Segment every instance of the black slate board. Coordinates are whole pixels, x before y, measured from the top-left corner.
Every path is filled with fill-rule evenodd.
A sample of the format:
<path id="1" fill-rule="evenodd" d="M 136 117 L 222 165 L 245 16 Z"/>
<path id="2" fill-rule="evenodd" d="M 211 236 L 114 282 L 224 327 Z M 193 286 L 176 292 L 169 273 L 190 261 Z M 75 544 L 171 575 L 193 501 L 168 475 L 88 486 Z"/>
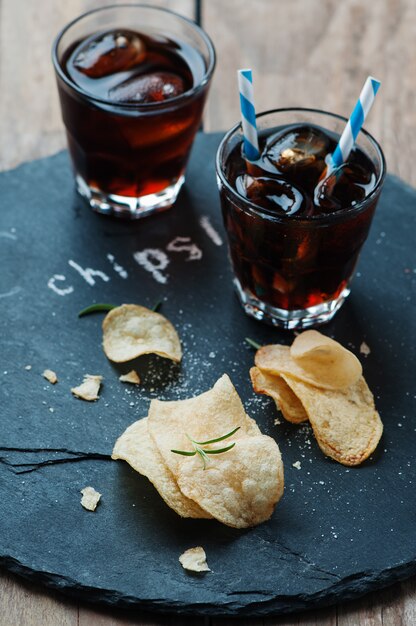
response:
<path id="1" fill-rule="evenodd" d="M 348 302 L 325 331 L 358 353 L 362 340 L 370 346 L 371 354 L 363 360 L 365 374 L 385 424 L 385 432 L 375 456 L 360 468 L 349 469 L 323 457 L 308 426 L 274 425 L 277 414 L 270 399 L 253 395 L 248 376 L 254 353 L 243 340 L 246 335 L 261 343 L 291 341 L 290 333 L 280 332 L 245 317 L 233 293 L 225 245 L 216 245 L 199 224 L 204 215 L 224 240 L 213 163 L 219 135 L 200 135 L 196 143 L 188 171 L 187 183 L 174 210 L 132 224 L 95 215 L 75 196 L 66 153 L 28 164 L 0 175 L 0 308 L 1 348 L 0 357 L 1 419 L 0 444 L 0 563 L 12 571 L 78 597 L 119 606 L 135 605 L 150 610 L 212 614 L 267 614 L 292 611 L 333 603 L 383 586 L 416 573 L 415 410 L 414 238 L 416 209 L 416 192 L 394 177 L 389 176 Z M 286 492 L 270 521 L 252 530 L 237 531 L 213 521 L 182 520 L 167 507 L 147 480 L 122 463 L 108 460 L 115 440 L 128 424 L 145 415 L 151 398 L 175 399 L 188 397 L 208 389 L 224 371 L 230 374 L 248 410 L 265 432 L 277 438 L 285 461 Z M 156 357 L 146 357 L 136 363 L 144 385 L 133 389 L 119 383 L 118 374 L 130 368 L 110 365 L 101 350 L 101 314 L 78 320 L 77 311 L 94 301 L 135 302 L 150 306 L 163 297 L 163 311 L 179 329 L 186 355 L 180 368 Z M 204 545 L 212 572 L 202 577 L 189 576 L 178 564 L 178 557 L 188 546 Z M 165 283 L 158 282 L 134 260 L 134 252 L 157 248 L 168 254 Z M 93 405 L 72 398 L 69 388 L 80 382 L 84 372 L 105 376 L 100 400 Z M 79 490 L 90 483 L 104 495 L 95 514 L 81 509 Z M 202 260 L 188 260 L 189 252 L 168 252 L 167 247 L 177 237 L 189 237 L 202 252 Z M 88 284 L 70 262 L 106 273 L 108 281 L 96 276 L 94 285 Z M 60 382 L 53 387 L 40 376 L 45 367 L 57 371 Z M 47 284 L 53 276 L 57 288 L 73 290 L 60 296 Z M 127 279 L 114 269 L 114 261 L 126 269 Z M 300 471 L 291 465 L 300 460 Z"/>

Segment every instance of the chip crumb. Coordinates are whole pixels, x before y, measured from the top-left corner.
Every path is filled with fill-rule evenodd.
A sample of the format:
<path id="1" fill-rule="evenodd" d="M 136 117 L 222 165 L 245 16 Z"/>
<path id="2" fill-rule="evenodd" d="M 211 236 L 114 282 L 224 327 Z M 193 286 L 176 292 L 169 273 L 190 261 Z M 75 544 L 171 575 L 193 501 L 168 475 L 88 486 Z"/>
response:
<path id="1" fill-rule="evenodd" d="M 71 388 L 71 392 L 77 397 L 84 400 L 89 401 L 96 401 L 99 397 L 98 393 L 100 386 L 103 377 L 99 375 L 90 375 L 86 374 L 82 383 L 82 384 L 76 387 Z"/>
<path id="2" fill-rule="evenodd" d="M 132 370 L 126 374 L 120 375 L 119 379 L 122 383 L 123 382 L 134 384 L 140 384 L 140 378 L 136 371 Z"/>
<path id="3" fill-rule="evenodd" d="M 367 343 L 366 342 L 362 342 L 360 346 L 360 353 L 364 355 L 364 356 L 368 356 L 371 352 L 371 351 Z"/>
<path id="4" fill-rule="evenodd" d="M 25 370 L 30 371 L 32 368 L 32 366 L 30 365 L 26 365 L 25 368 Z"/>
<path id="5" fill-rule="evenodd" d="M 42 375 L 42 376 L 52 384 L 56 384 L 58 380 L 55 372 L 49 369 L 45 369 Z"/>
<path id="6" fill-rule="evenodd" d="M 206 561 L 206 554 L 204 550 L 201 546 L 198 546 L 187 550 L 179 557 L 179 561 L 184 569 L 194 572 L 204 572 L 211 571 Z"/>
<path id="7" fill-rule="evenodd" d="M 280 425 L 282 422 L 277 418 L 275 418 L 274 421 L 274 425 Z"/>
<path id="8" fill-rule="evenodd" d="M 95 511 L 102 494 L 97 491 L 91 486 L 87 486 L 81 490 L 82 495 L 81 504 L 85 509 L 91 511 Z"/>
<path id="9" fill-rule="evenodd" d="M 297 461 L 292 464 L 293 467 L 299 470 L 301 469 L 301 465 L 300 461 Z"/>

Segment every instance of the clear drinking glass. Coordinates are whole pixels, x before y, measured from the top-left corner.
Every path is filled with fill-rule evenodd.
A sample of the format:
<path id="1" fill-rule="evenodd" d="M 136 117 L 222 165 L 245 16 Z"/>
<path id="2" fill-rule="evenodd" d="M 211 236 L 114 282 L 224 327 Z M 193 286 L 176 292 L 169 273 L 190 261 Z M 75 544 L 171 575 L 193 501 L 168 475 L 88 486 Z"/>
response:
<path id="1" fill-rule="evenodd" d="M 373 165 L 376 179 L 372 191 L 361 200 L 336 212 L 305 217 L 284 215 L 265 209 L 239 194 L 230 180 L 234 160 L 241 154 L 242 134 L 241 124 L 237 124 L 224 137 L 217 152 L 216 170 L 225 227 L 228 235 L 230 256 L 234 274 L 234 283 L 241 303 L 248 315 L 283 328 L 306 328 L 330 321 L 350 293 L 350 284 L 362 246 L 366 240 L 385 176 L 385 161 L 381 148 L 373 137 L 363 129 L 358 136 L 357 145 L 367 156 Z M 257 121 L 259 134 L 276 131 L 298 123 L 322 127 L 338 138 L 348 119 L 327 112 L 300 108 L 296 109 L 278 109 L 258 114 Z"/>
<path id="2" fill-rule="evenodd" d="M 77 188 L 95 211 L 130 218 L 138 218 L 172 206 L 184 181 L 185 168 L 195 135 L 200 125 L 203 108 L 215 64 L 215 52 L 209 37 L 193 22 L 168 10 L 144 5 L 120 5 L 105 7 L 85 13 L 66 26 L 56 38 L 52 52 L 62 112 Z M 115 67 L 117 71 L 109 76 L 96 71 L 92 77 L 78 71 L 85 52 L 77 53 L 89 38 L 96 40 L 107 55 L 104 62 L 114 63 L 123 55 L 142 50 L 140 42 L 144 40 L 145 58 L 138 56 L 136 65 Z M 167 99 L 156 100 L 166 90 L 174 89 L 182 78 L 187 80 L 183 91 Z M 147 62 L 150 67 L 151 79 L 138 76 Z M 138 94 L 147 90 L 156 99 L 140 100 Z M 115 51 L 108 53 L 108 44 L 115 40 Z M 88 40 L 84 47 L 88 54 L 94 54 L 94 46 L 87 49 Z M 133 37 L 134 31 L 146 37 L 142 40 Z M 164 53 L 168 55 L 168 67 L 165 59 L 157 66 Z"/>

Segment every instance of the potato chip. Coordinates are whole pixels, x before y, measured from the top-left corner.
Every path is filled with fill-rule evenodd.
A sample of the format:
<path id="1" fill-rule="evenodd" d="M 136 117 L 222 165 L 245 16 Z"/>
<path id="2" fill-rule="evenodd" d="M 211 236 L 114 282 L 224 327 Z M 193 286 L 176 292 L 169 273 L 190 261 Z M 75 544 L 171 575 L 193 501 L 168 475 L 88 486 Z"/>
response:
<path id="1" fill-rule="evenodd" d="M 181 490 L 186 496 L 194 500 L 220 522 L 235 528 L 245 528 L 259 524 L 270 518 L 276 504 L 283 494 L 283 466 L 279 449 L 275 441 L 270 437 L 263 435 L 248 436 L 238 439 L 234 448 L 225 453 L 216 456 L 204 470 L 198 457 L 182 457 L 178 473 L 178 483 Z"/>
<path id="2" fill-rule="evenodd" d="M 52 384 L 56 384 L 58 380 L 55 372 L 49 369 L 45 369 L 42 375 L 45 379 Z"/>
<path id="3" fill-rule="evenodd" d="M 88 486 L 81 490 L 82 495 L 81 504 L 85 509 L 91 511 L 95 511 L 102 494 L 101 494 L 92 487 Z"/>
<path id="4" fill-rule="evenodd" d="M 140 384 L 140 378 L 139 376 L 135 370 L 132 370 L 126 374 L 122 375 L 119 376 L 119 381 L 124 382 L 132 384 Z"/>
<path id="5" fill-rule="evenodd" d="M 276 504 L 283 492 L 283 466 L 278 446 L 274 440 L 261 434 L 257 425 L 245 412 L 240 399 L 228 376 L 224 375 L 216 383 L 212 389 L 196 397 L 180 401 L 165 402 L 157 400 L 151 402 L 148 425 L 150 433 L 167 465 L 176 479 L 183 494 L 196 502 L 216 519 L 230 526 L 242 528 L 261 523 L 270 517 Z M 199 454 L 191 457 L 173 453 L 172 449 L 193 452 L 194 448 L 187 434 L 196 442 L 206 442 L 230 432 L 238 426 L 239 430 L 232 435 L 233 448 L 220 454 L 210 456 L 205 470 Z M 232 444 L 230 440 L 210 446 L 210 450 Z"/>
<path id="6" fill-rule="evenodd" d="M 339 373 L 335 367 L 327 366 L 317 363 L 315 369 L 309 361 L 307 370 L 291 357 L 290 348 L 286 346 L 275 344 L 277 345 L 267 345 L 260 348 L 255 355 L 255 364 L 263 373 L 276 376 L 284 374 L 288 374 L 294 378 L 323 389 L 332 389 L 345 388 L 344 384 L 348 376 L 344 377 Z M 341 379 L 343 383 L 342 387 L 339 387 Z"/>
<path id="7" fill-rule="evenodd" d="M 182 494 L 171 472 L 166 466 L 160 453 L 149 434 L 147 417 L 130 425 L 126 430 L 117 440 L 112 453 L 112 458 L 125 460 L 133 469 L 147 477 L 157 490 L 166 503 L 182 517 L 203 518 L 210 518 L 211 516 L 203 510 L 194 502 Z"/>
<path id="8" fill-rule="evenodd" d="M 254 391 L 260 394 L 264 394 L 272 397 L 276 404 L 277 409 L 281 411 L 286 420 L 293 423 L 300 423 L 308 420 L 308 417 L 302 404 L 285 381 L 280 376 L 276 376 L 264 373 L 257 367 L 250 368 L 250 375 Z"/>
<path id="9" fill-rule="evenodd" d="M 315 330 L 309 330 L 297 335 L 290 348 L 290 355 L 297 365 L 307 372 L 308 376 L 312 378 L 315 385 L 324 383 L 327 388 L 340 389 L 355 384 L 362 374 L 362 367 L 360 362 L 354 354 L 345 348 L 339 343 Z"/>
<path id="10" fill-rule="evenodd" d="M 103 322 L 103 346 L 105 354 L 113 362 L 126 362 L 144 354 L 153 353 L 176 362 L 181 362 L 182 352 L 179 337 L 173 325 L 162 315 L 139 305 L 125 304 L 111 310 L 106 316 Z"/>
<path id="11" fill-rule="evenodd" d="M 204 572 L 211 571 L 207 563 L 206 558 L 206 554 L 204 550 L 201 546 L 198 546 L 187 550 L 179 557 L 179 561 L 184 569 L 194 572 Z"/>
<path id="12" fill-rule="evenodd" d="M 169 469 L 176 477 L 179 467 L 185 458 L 171 452 L 172 449 L 187 450 L 192 449 L 187 434 L 197 441 L 205 441 L 221 436 L 239 426 L 239 430 L 231 440 L 236 441 L 247 435 L 255 436 L 261 434 L 256 422 L 247 415 L 237 393 L 228 376 L 224 374 L 210 390 L 195 397 L 179 401 L 168 401 L 152 400 L 149 411 L 149 431 Z"/>
<path id="13" fill-rule="evenodd" d="M 346 390 L 339 390 L 319 389 L 286 374 L 281 375 L 302 403 L 307 413 L 319 446 L 326 455 L 345 465 L 350 466 L 358 465 L 368 458 L 375 449 L 382 435 L 383 427 L 380 417 L 375 409 L 373 397 L 363 377 Z"/>
<path id="14" fill-rule="evenodd" d="M 72 394 L 81 399 L 87 401 L 96 401 L 99 397 L 98 393 L 103 377 L 98 375 L 88 375 L 88 374 L 84 376 L 83 383 L 80 385 L 71 389 Z"/>

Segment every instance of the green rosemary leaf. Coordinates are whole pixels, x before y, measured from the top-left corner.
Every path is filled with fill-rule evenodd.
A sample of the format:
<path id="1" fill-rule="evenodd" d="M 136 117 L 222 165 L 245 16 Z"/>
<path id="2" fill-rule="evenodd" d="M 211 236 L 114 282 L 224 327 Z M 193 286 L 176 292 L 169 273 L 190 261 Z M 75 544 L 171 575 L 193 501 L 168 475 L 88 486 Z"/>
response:
<path id="1" fill-rule="evenodd" d="M 239 426 L 234 429 L 228 433 L 220 437 L 206 441 L 202 442 L 199 442 L 192 440 L 192 442 L 198 445 L 206 445 L 216 443 L 224 440 L 230 437 L 240 429 L 240 427 Z"/>
<path id="2" fill-rule="evenodd" d="M 107 312 L 115 308 L 116 308 L 117 305 L 106 303 L 98 303 L 89 306 L 85 308 L 78 313 L 78 317 L 83 317 L 83 316 L 98 312 Z"/>
<path id="3" fill-rule="evenodd" d="M 257 350 L 261 348 L 262 346 L 258 343 L 250 338 L 246 337 L 245 340 L 249 345 Z"/>
<path id="4" fill-rule="evenodd" d="M 157 312 L 160 308 L 162 304 L 162 302 L 164 301 L 160 300 L 155 303 L 155 305 L 150 309 L 154 312 Z"/>
<path id="5" fill-rule="evenodd" d="M 206 467 L 206 464 L 208 460 L 208 458 L 205 452 L 205 451 L 200 448 L 197 447 L 195 451 L 201 457 L 203 464 L 203 468 L 205 471 Z"/>
<path id="6" fill-rule="evenodd" d="M 236 445 L 236 442 L 235 442 L 230 445 L 226 447 L 218 449 L 209 449 L 205 450 L 205 453 L 208 454 L 218 454 L 229 451 L 230 450 Z"/>
<path id="7" fill-rule="evenodd" d="M 183 451 L 179 450 L 171 449 L 171 453 L 172 451 L 173 453 L 185 456 L 195 456 L 196 452 L 197 452 L 196 450 L 192 451 Z"/>

